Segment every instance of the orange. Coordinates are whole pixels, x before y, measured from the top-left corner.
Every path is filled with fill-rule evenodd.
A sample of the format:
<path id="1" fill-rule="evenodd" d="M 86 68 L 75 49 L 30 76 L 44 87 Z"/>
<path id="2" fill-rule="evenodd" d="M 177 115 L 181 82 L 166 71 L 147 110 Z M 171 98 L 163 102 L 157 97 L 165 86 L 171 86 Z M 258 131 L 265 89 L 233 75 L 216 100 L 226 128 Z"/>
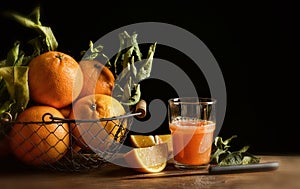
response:
<path id="1" fill-rule="evenodd" d="M 79 62 L 81 69 L 83 73 L 84 79 L 83 87 L 79 96 L 81 97 L 94 94 L 101 94 L 112 95 L 112 91 L 114 86 L 115 79 L 113 74 L 108 67 L 105 66 L 100 62 L 96 60 L 83 60 Z"/>
<path id="2" fill-rule="evenodd" d="M 80 147 L 84 149 L 88 149 L 104 151 L 108 149 L 110 145 L 114 143 L 114 141 L 120 141 L 121 138 L 125 136 L 125 129 L 127 126 L 126 120 L 122 120 L 125 122 L 120 122 L 123 121 L 118 119 L 111 121 L 96 121 L 102 118 L 111 118 L 115 116 L 125 115 L 125 109 L 121 103 L 117 100 L 111 96 L 102 94 L 95 94 L 86 96 L 79 99 L 73 104 L 73 107 L 69 117 L 69 119 L 76 120 L 76 124 L 71 124 L 72 132 L 76 142 Z M 87 120 L 87 122 L 78 122 L 81 120 Z"/>
<path id="3" fill-rule="evenodd" d="M 57 161 L 63 157 L 67 151 L 69 146 L 69 127 L 67 123 L 60 124 L 54 123 L 45 124 L 31 123 L 24 124 L 18 122 L 43 122 L 42 118 L 45 113 L 49 113 L 56 117 L 64 118 L 62 114 L 56 109 L 52 107 L 48 106 L 31 106 L 19 114 L 16 120 L 17 122 L 12 127 L 8 134 L 9 138 L 9 145 L 14 155 L 23 162 L 32 165 L 38 166 L 44 164 L 53 163 Z M 50 116 L 45 116 L 45 121 L 50 121 Z"/>
<path id="4" fill-rule="evenodd" d="M 133 147 L 148 147 L 156 145 L 156 143 L 155 139 L 153 135 L 130 135 L 130 140 Z"/>
<path id="5" fill-rule="evenodd" d="M 161 134 L 153 136 L 155 137 L 155 140 L 157 144 L 162 143 L 167 143 L 168 147 L 169 158 L 172 158 L 173 156 L 173 150 L 172 135 L 170 134 Z"/>
<path id="6" fill-rule="evenodd" d="M 172 142 L 171 134 L 162 134 L 158 135 L 130 135 L 130 140 L 133 147 L 148 147 L 163 143 L 167 143 L 168 149 L 169 158 L 172 158 L 173 153 L 173 149 Z"/>
<path id="7" fill-rule="evenodd" d="M 139 172 L 150 173 L 159 172 L 165 169 L 165 168 L 167 164 L 168 152 L 168 148 L 167 143 L 164 143 L 160 144 L 149 147 L 134 148 L 128 152 L 124 155 L 124 158 L 128 165 L 128 167 L 132 168 L 137 171 Z"/>
<path id="8" fill-rule="evenodd" d="M 83 84 L 83 75 L 79 65 L 77 61 L 69 55 L 61 52 L 53 51 L 48 51 L 32 59 L 29 64 L 28 81 L 30 96 L 31 100 L 32 100 L 39 104 L 52 106 L 56 108 L 61 108 L 71 104 L 79 95 L 81 91 Z"/>

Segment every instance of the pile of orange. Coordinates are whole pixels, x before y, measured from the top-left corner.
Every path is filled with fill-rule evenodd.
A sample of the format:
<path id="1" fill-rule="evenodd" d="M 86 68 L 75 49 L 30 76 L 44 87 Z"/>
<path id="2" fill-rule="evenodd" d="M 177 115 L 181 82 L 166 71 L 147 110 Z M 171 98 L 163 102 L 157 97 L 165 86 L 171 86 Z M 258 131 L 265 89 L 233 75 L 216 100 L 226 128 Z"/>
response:
<path id="1" fill-rule="evenodd" d="M 81 134 L 87 131 L 78 131 L 78 126 L 74 125 L 53 123 L 49 124 L 40 124 L 36 122 L 49 121 L 50 118 L 43 118 L 46 112 L 58 118 L 81 119 L 98 119 L 104 117 L 117 116 L 126 112 L 123 107 L 117 100 L 112 97 L 112 92 L 114 85 L 115 78 L 111 71 L 101 63 L 97 61 L 86 60 L 81 62 L 78 62 L 68 54 L 56 51 L 48 51 L 32 59 L 29 64 L 28 81 L 31 103 L 24 111 L 19 114 L 16 120 L 18 122 L 35 122 L 26 124 L 14 124 L 8 134 L 10 148 L 12 153 L 23 162 L 34 165 L 40 165 L 46 163 L 53 163 L 59 160 L 68 152 L 70 144 L 71 137 L 75 137 L 75 141 L 81 141 L 77 145 L 83 148 L 83 144 L 87 145 L 87 141 L 82 141 L 87 137 L 82 137 Z M 106 135 L 112 135 L 117 132 L 110 126 L 105 126 Z M 95 135 L 96 139 L 98 135 L 94 133 L 97 129 L 93 127 L 90 131 L 84 123 L 82 127 L 89 131 L 90 136 Z"/>

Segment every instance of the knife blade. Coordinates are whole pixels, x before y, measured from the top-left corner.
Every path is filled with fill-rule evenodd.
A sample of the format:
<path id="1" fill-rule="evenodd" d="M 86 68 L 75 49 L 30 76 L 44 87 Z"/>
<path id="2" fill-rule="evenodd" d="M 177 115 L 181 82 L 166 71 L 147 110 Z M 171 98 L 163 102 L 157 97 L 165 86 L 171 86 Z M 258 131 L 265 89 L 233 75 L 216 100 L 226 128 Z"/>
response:
<path id="1" fill-rule="evenodd" d="M 191 169 L 187 170 L 183 169 L 176 169 L 166 170 L 161 172 L 155 173 L 147 173 L 131 175 L 123 177 L 123 179 L 144 179 L 149 178 L 170 177 L 182 176 L 195 175 L 205 175 L 222 174 L 243 173 L 251 172 L 268 171 L 275 170 L 279 167 L 279 163 L 277 162 L 265 162 L 263 163 L 252 164 L 240 165 L 231 165 L 225 166 L 209 165 L 203 168 L 199 169 Z"/>

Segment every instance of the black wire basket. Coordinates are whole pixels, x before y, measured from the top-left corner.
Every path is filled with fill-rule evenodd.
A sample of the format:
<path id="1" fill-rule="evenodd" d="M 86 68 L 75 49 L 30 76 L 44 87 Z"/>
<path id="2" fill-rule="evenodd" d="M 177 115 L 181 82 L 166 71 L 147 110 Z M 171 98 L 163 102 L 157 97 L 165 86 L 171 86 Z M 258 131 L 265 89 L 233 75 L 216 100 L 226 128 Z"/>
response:
<path id="1" fill-rule="evenodd" d="M 14 151 L 18 151 L 19 157 L 25 164 L 34 165 L 33 168 L 61 171 L 78 171 L 94 169 L 103 166 L 118 154 L 129 132 L 134 116 L 138 117 L 145 112 L 135 111 L 119 116 L 108 118 L 103 118 L 92 120 L 78 120 L 66 119 L 55 117 L 49 113 L 44 114 L 41 122 L 22 122 L 12 121 L 11 117 L 8 112 L 0 119 L 0 123 L 3 129 L 4 135 L 8 140 L 11 140 L 11 135 L 6 134 L 13 132 L 18 138 L 19 143 L 15 147 Z M 24 134 L 26 129 L 30 125 L 34 125 L 38 127 L 38 130 L 29 134 Z M 76 128 L 80 128 L 84 126 L 84 131 L 81 131 L 81 136 L 89 136 L 84 138 L 84 140 L 73 132 Z M 17 124 L 19 126 L 18 131 L 13 131 L 14 127 L 12 127 Z M 69 129 L 61 133 L 61 129 L 65 129 L 66 123 Z M 52 125 L 55 124 L 55 129 L 49 129 L 48 125 Z M 35 138 L 35 143 L 31 142 L 28 138 Z M 57 142 L 53 143 L 48 142 L 53 139 Z M 17 133 L 22 129 L 23 133 Z M 42 137 L 39 133 L 44 133 Z M 67 150 L 61 151 L 62 148 Z"/>

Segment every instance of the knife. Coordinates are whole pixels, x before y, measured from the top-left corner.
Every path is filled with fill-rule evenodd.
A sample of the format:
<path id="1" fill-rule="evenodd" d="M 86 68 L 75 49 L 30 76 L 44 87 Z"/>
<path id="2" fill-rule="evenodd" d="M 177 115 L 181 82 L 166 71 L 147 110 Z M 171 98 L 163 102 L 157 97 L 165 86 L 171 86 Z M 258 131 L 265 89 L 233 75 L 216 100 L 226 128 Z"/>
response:
<path id="1" fill-rule="evenodd" d="M 242 165 L 231 165 L 225 166 L 209 165 L 206 167 L 202 169 L 190 169 L 192 170 L 178 169 L 166 170 L 161 172 L 155 173 L 151 173 L 139 174 L 131 175 L 123 177 L 123 179 L 144 179 L 149 178 L 170 177 L 180 176 L 197 175 L 210 175 L 223 174 L 242 173 L 251 172 L 268 171 L 275 170 L 279 167 L 279 163 L 277 162 L 265 162 L 263 163 L 250 164 Z"/>

